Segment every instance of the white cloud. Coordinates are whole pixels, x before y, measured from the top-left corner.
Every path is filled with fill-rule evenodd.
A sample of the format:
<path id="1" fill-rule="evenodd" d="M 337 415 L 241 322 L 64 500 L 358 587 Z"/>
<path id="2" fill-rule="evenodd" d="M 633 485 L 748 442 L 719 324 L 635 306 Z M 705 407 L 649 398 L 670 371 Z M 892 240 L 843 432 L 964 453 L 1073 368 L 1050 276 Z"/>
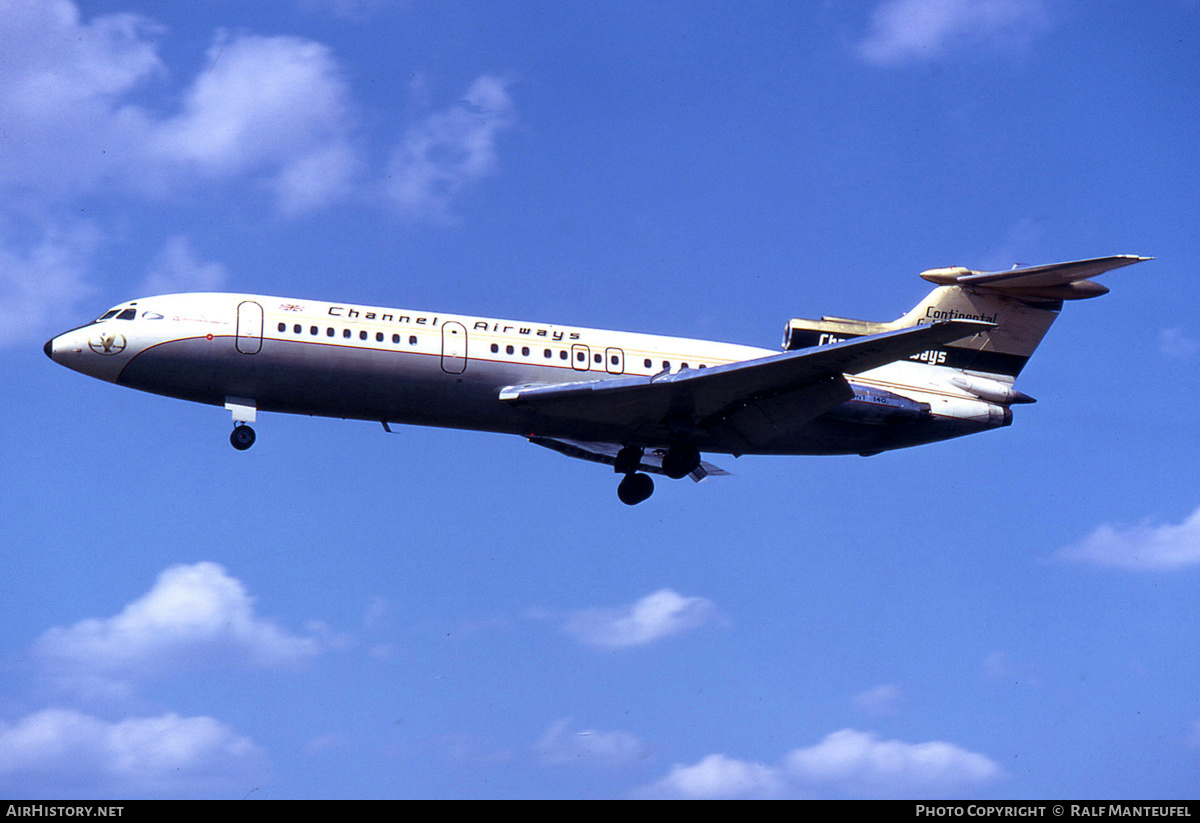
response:
<path id="1" fill-rule="evenodd" d="M 166 66 L 158 44 L 167 31 L 145 16 L 112 13 L 85 20 L 71 0 L 0 0 L 0 150 L 0 191 L 6 212 L 35 210 L 97 192 L 168 200 L 199 190 L 237 184 L 237 191 L 264 192 L 284 216 L 311 211 L 367 193 L 361 115 L 339 62 L 327 45 L 300 37 L 218 32 L 206 54 L 186 71 Z M 516 122 L 506 80 L 486 74 L 475 79 L 455 106 L 428 114 L 409 128 L 386 164 L 385 201 L 409 218 L 449 220 L 455 199 L 498 169 L 497 138 Z"/>
<path id="2" fill-rule="evenodd" d="M 999 48 L 1025 44 L 1048 26 L 1049 16 L 1044 0 L 884 0 L 872 12 L 867 35 L 857 46 L 858 55 L 869 62 L 881 65 L 893 65 L 910 61 L 935 58 L 951 51 L 983 47 Z"/>
<path id="3" fill-rule="evenodd" d="M 75 306 L 92 292 L 86 282 L 93 254 L 100 241 L 100 233 L 88 224 L 76 224 L 68 227 L 50 226 L 38 232 L 0 232 L 0 344 L 23 342 L 46 333 L 48 328 L 62 329 L 71 321 L 76 326 Z M 12 234 L 24 235 L 21 240 Z"/>
<path id="4" fill-rule="evenodd" d="M 785 758 L 785 768 L 790 775 L 803 783 L 829 787 L 855 797 L 961 796 L 998 779 L 1002 773 L 1000 767 L 986 756 L 968 751 L 950 743 L 939 741 L 911 744 L 896 740 L 881 740 L 873 733 L 844 729 L 829 735 L 815 746 L 794 751 Z"/>
<path id="5" fill-rule="evenodd" d="M 564 623 L 563 630 L 585 644 L 613 648 L 623 648 L 643 645 L 702 626 L 714 619 L 716 615 L 714 603 L 702 597 L 685 597 L 669 589 L 662 589 L 644 597 L 629 606 L 609 609 L 589 609 L 573 612 Z"/>
<path id="6" fill-rule="evenodd" d="M 883 684 L 855 695 L 852 702 L 855 708 L 873 715 L 887 715 L 894 714 L 897 710 L 901 695 L 901 691 L 899 687 L 893 684 Z"/>
<path id="7" fill-rule="evenodd" d="M 95 185 L 116 167 L 131 160 L 129 148 L 145 129 L 145 114 L 123 102 L 131 92 L 165 72 L 153 40 L 161 31 L 146 19 L 132 14 L 106 15 L 82 23 L 77 7 L 67 0 L 0 0 L 0 113 L 5 161 L 0 167 L 0 184 L 20 190 L 34 188 L 42 195 L 72 194 Z"/>
<path id="8" fill-rule="evenodd" d="M 659 798 L 697 799 L 766 799 L 782 797 L 788 794 L 787 786 L 777 769 L 761 764 L 735 760 L 720 754 L 712 754 L 692 766 L 674 765 L 667 776 L 657 783 L 638 792 L 639 796 Z"/>
<path id="9" fill-rule="evenodd" d="M 103 15 L 84 23 L 76 6 L 67 0 L 40 3 L 0 0 L 0 112 L 5 162 L 0 168 L 0 185 L 38 201 L 77 196 L 104 185 L 139 194 L 170 195 L 197 184 L 241 177 L 257 181 L 273 195 L 281 212 L 292 213 L 323 205 L 345 195 L 359 164 L 347 137 L 354 121 L 348 88 L 327 46 L 290 36 L 219 35 L 183 92 L 178 112 L 162 114 L 137 103 L 135 95 L 169 76 L 155 42 L 164 30 L 145 18 L 129 14 Z"/>
<path id="10" fill-rule="evenodd" d="M 541 761 L 550 764 L 576 764 L 610 766 L 626 765 L 642 759 L 648 754 L 646 748 L 638 738 L 630 733 L 622 731 L 603 732 L 591 729 L 572 730 L 570 717 L 554 723 L 535 745 L 534 749 Z"/>
<path id="11" fill-rule="evenodd" d="M 1099 526 L 1081 542 L 1060 550 L 1056 555 L 1060 559 L 1090 563 L 1097 565 L 1135 570 L 1160 571 L 1172 570 L 1200 564 L 1200 507 L 1180 525 L 1145 525 L 1116 527 L 1105 524 Z"/>
<path id="12" fill-rule="evenodd" d="M 102 619 L 86 619 L 66 628 L 56 627 L 44 633 L 35 646 L 35 656 L 62 685 L 73 689 L 119 693 L 128 691 L 129 681 L 214 664 L 240 663 L 263 667 L 296 664 L 309 660 L 329 645 L 329 640 L 294 635 L 254 613 L 254 602 L 239 580 L 229 576 L 222 567 L 208 561 L 189 566 L 175 566 L 163 572 L 150 592 L 127 606 L 118 616 Z"/>
<path id="13" fill-rule="evenodd" d="M 210 717 L 181 717 L 172 713 L 154 717 L 140 717 L 111 722 L 68 709 L 50 708 L 27 716 L 10 725 L 0 722 L 0 784 L 19 785 L 34 794 L 63 792 L 113 796 L 128 793 L 174 793 L 215 788 L 239 776 L 243 782 L 266 767 L 264 753 L 249 739 Z"/>
<path id="14" fill-rule="evenodd" d="M 287 36 L 220 35 L 207 54 L 204 69 L 189 88 L 180 113 L 154 126 L 148 138 L 149 149 L 170 174 L 188 171 L 202 177 L 225 178 L 243 175 L 261 175 L 269 178 L 284 211 L 302 211 L 345 193 L 357 162 L 346 138 L 351 124 L 349 93 L 336 62 L 326 45 Z"/>
<path id="15" fill-rule="evenodd" d="M 225 282 L 228 274 L 220 263 L 201 261 L 195 254 L 187 237 L 179 235 L 169 239 L 150 266 L 147 278 L 139 293 L 154 294 L 218 290 Z"/>
<path id="16" fill-rule="evenodd" d="M 778 766 L 738 760 L 719 754 L 711 754 L 692 766 L 676 765 L 664 779 L 638 792 L 639 796 L 679 798 L 767 798 L 836 796 L 860 798 L 903 797 L 958 797 L 974 793 L 1003 776 L 1001 768 L 989 758 L 942 741 L 911 744 L 896 740 L 884 741 L 871 733 L 845 729 L 833 733 L 814 746 L 789 752 Z"/>
<path id="17" fill-rule="evenodd" d="M 451 203 L 468 187 L 495 173 L 498 165 L 496 147 L 499 134 L 515 125 L 515 110 L 504 79 L 485 75 L 474 81 L 457 105 L 431 114 L 408 130 L 399 146 L 395 149 L 388 167 L 385 194 L 404 216 L 421 219 L 449 220 Z"/>

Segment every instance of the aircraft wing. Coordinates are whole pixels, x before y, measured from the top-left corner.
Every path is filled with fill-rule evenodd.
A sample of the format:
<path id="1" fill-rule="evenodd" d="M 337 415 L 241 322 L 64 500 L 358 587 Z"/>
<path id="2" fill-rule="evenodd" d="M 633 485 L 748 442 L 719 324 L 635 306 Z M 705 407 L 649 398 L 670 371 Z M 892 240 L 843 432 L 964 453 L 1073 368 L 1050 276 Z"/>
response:
<path id="1" fill-rule="evenodd" d="M 673 374 L 611 378 L 564 384 L 511 386 L 500 391 L 499 399 L 514 406 L 525 407 L 538 414 L 624 428 L 634 438 L 652 439 L 669 420 L 682 421 L 714 430 L 750 405 L 767 403 L 771 409 L 763 408 L 776 430 L 781 420 L 802 423 L 839 405 L 852 396 L 843 375 L 866 371 L 934 347 L 992 328 L 994 324 L 964 320 L 949 320 L 851 339 L 840 343 L 777 354 L 759 359 L 700 369 L 689 369 Z M 740 431 L 742 443 L 760 444 L 766 434 L 746 435 Z"/>
<path id="2" fill-rule="evenodd" d="M 615 466 L 618 451 L 622 448 L 620 444 L 590 442 L 548 438 L 534 436 L 529 438 L 530 442 L 572 457 Z M 652 449 L 645 452 L 637 470 L 655 474 L 665 474 L 662 468 L 662 459 L 665 449 Z M 706 461 L 702 461 L 697 469 L 688 475 L 695 481 L 699 482 L 709 476 L 729 476 L 728 472 Z"/>

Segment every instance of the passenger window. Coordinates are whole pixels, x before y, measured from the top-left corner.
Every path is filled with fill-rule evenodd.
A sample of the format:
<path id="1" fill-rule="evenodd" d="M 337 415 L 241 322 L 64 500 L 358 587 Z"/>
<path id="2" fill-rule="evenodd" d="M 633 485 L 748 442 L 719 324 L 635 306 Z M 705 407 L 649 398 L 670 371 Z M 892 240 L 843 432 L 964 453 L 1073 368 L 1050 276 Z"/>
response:
<path id="1" fill-rule="evenodd" d="M 328 327 L 327 330 L 327 336 L 329 337 L 333 337 L 335 333 L 335 331 L 332 327 Z"/>
<path id="2" fill-rule="evenodd" d="M 417 345 L 418 339 L 415 335 L 413 335 L 409 337 L 409 344 L 414 346 Z"/>
<path id="3" fill-rule="evenodd" d="M 368 336 L 367 332 L 364 330 L 365 331 L 360 331 L 359 335 L 359 339 L 362 340 L 366 340 Z"/>
<path id="4" fill-rule="evenodd" d="M 392 343 L 395 344 L 399 344 L 401 339 L 399 334 L 393 334 L 392 337 Z"/>
<path id="5" fill-rule="evenodd" d="M 381 332 L 377 332 L 375 338 L 376 342 L 383 342 L 384 338 L 384 334 Z"/>
<path id="6" fill-rule="evenodd" d="M 350 338 L 352 333 L 350 329 L 344 329 L 343 332 L 343 336 L 346 340 Z"/>
<path id="7" fill-rule="evenodd" d="M 285 332 L 286 330 L 286 324 L 282 322 L 278 324 L 278 331 L 281 332 Z"/>
<path id="8" fill-rule="evenodd" d="M 652 368 L 652 361 L 648 358 L 644 360 L 644 367 L 648 369 Z"/>
<path id="9" fill-rule="evenodd" d="M 600 364 L 598 363 L 602 363 L 602 358 L 601 354 L 597 353 L 596 353 L 593 358 L 595 363 Z"/>
<path id="10" fill-rule="evenodd" d="M 493 353 L 497 353 L 499 352 L 499 348 L 498 344 L 493 343 L 490 347 L 490 351 Z"/>
<path id="11" fill-rule="evenodd" d="M 293 328 L 293 332 L 299 335 L 302 331 L 302 326 L 299 324 L 295 324 Z"/>
<path id="12" fill-rule="evenodd" d="M 312 335 L 316 335 L 320 332 L 317 326 L 312 326 L 310 329 L 310 334 Z"/>
<path id="13" fill-rule="evenodd" d="M 506 345 L 506 353 L 510 355 L 514 354 L 514 348 L 512 345 L 508 345 L 507 347 Z"/>
<path id="14" fill-rule="evenodd" d="M 549 349 L 545 349 L 544 352 L 544 357 L 548 359 L 552 357 L 552 351 Z"/>
<path id="15" fill-rule="evenodd" d="M 568 354 L 566 350 L 561 350 L 560 353 L 560 360 L 564 360 L 568 359 Z"/>
<path id="16" fill-rule="evenodd" d="M 530 353 L 530 349 L 527 347 L 522 347 L 521 351 L 522 355 L 528 357 Z"/>

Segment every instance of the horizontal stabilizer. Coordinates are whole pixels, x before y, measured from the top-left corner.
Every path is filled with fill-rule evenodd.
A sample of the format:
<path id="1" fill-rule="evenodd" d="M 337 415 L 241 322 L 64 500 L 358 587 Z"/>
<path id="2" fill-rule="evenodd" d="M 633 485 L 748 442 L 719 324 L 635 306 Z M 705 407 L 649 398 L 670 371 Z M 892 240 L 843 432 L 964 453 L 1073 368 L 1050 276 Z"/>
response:
<path id="1" fill-rule="evenodd" d="M 933 269 L 922 272 L 921 277 L 938 285 L 958 285 L 1012 293 L 1017 295 L 1050 299 L 1082 299 L 1106 294 L 1109 289 L 1099 284 L 1090 282 L 1090 278 L 1114 269 L 1151 259 L 1135 255 L 1117 255 L 1106 257 L 1020 268 L 998 272 L 979 272 L 960 267 Z"/>

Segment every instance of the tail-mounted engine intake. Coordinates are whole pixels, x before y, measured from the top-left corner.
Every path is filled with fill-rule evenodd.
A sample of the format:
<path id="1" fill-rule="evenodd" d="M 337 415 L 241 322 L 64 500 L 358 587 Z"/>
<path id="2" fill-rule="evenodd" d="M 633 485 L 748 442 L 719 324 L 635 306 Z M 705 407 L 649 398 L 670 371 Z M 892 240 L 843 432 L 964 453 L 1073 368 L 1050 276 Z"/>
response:
<path id="1" fill-rule="evenodd" d="M 857 337 L 888 331 L 895 327 L 890 324 L 826 316 L 818 320 L 799 318 L 792 318 L 785 328 L 783 340 L 783 350 L 788 351 L 837 343 Z"/>

